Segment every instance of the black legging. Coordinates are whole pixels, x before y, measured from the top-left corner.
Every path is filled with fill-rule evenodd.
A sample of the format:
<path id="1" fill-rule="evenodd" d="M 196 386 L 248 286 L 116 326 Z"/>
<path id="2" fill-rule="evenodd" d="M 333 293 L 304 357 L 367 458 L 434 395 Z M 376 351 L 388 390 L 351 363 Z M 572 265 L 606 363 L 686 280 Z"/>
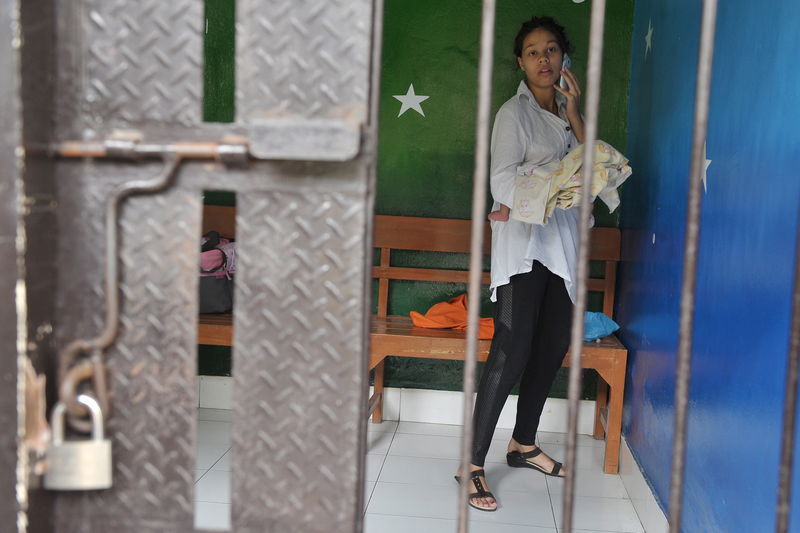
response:
<path id="1" fill-rule="evenodd" d="M 513 438 L 522 445 L 533 445 L 544 404 L 554 379 L 569 346 L 573 306 L 562 278 L 552 273 L 539 262 L 534 262 L 532 272 L 511 276 L 510 283 L 497 288 L 497 300 L 494 311 L 495 330 L 488 358 L 479 384 L 474 412 L 474 436 L 472 452 L 472 465 L 483 466 L 500 413 L 513 386 L 521 378 Z"/>

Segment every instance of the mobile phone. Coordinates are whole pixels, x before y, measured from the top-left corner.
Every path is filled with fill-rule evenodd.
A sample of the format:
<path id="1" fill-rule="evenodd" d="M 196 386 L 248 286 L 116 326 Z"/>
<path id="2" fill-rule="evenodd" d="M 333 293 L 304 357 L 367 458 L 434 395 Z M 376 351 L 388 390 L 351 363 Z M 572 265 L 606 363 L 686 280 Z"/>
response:
<path id="1" fill-rule="evenodd" d="M 566 52 L 563 57 L 562 65 L 562 69 L 565 68 L 571 68 L 571 60 Z M 562 75 L 560 78 L 559 84 L 562 89 L 568 89 L 568 83 Z"/>

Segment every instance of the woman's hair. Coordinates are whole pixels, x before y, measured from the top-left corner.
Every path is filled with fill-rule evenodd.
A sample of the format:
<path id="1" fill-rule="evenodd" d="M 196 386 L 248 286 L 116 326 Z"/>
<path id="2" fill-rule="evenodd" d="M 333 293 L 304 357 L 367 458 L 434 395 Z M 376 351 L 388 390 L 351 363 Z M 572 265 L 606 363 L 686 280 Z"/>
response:
<path id="1" fill-rule="evenodd" d="M 530 33 L 537 29 L 542 28 L 551 32 L 555 36 L 563 54 L 572 52 L 572 47 L 564 29 L 554 18 L 546 16 L 542 17 L 533 16 L 530 20 L 524 22 L 516 36 L 514 42 L 514 52 L 516 57 L 522 57 L 522 48 L 524 40 Z"/>

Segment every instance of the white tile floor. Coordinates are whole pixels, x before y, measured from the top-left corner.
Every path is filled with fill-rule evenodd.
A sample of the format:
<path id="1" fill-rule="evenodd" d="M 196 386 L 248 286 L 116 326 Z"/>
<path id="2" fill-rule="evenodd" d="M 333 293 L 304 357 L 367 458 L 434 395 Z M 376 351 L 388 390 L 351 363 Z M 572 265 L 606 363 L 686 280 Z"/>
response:
<path id="1" fill-rule="evenodd" d="M 420 533 L 452 533 L 455 529 L 457 486 L 452 476 L 456 469 L 460 443 L 460 426 L 399 422 L 385 422 L 380 425 L 369 425 L 365 493 L 365 533 L 389 533 L 413 531 Z M 470 531 L 477 533 L 557 533 L 561 522 L 562 480 L 542 475 L 528 469 L 510 469 L 505 463 L 505 449 L 511 431 L 498 429 L 487 457 L 486 468 L 489 483 L 501 506 L 495 513 L 472 511 Z M 603 444 L 587 436 L 579 436 L 578 469 L 574 526 L 576 532 L 645 532 L 620 476 L 602 473 Z M 209 529 L 228 529 L 230 525 L 230 412 L 201 408 L 198 418 L 198 447 L 195 494 L 196 527 Z M 549 454 L 558 459 L 563 458 L 564 433 L 539 433 L 539 444 Z"/>

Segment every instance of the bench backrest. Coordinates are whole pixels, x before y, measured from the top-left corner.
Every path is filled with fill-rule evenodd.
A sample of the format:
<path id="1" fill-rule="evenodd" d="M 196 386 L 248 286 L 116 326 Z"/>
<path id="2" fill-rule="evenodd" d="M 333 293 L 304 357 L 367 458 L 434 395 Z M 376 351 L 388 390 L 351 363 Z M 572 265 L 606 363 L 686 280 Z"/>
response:
<path id="1" fill-rule="evenodd" d="M 391 266 L 391 255 L 393 250 L 469 253 L 471 244 L 471 221 L 467 220 L 378 215 L 375 219 L 374 246 L 380 250 L 379 264 L 373 267 L 373 278 L 379 279 L 377 315 L 382 317 L 388 314 L 389 280 L 402 280 L 468 283 L 468 270 Z M 616 265 L 620 258 L 620 231 L 616 228 L 592 228 L 591 234 L 590 260 L 604 262 L 603 278 L 588 278 L 588 290 L 603 293 L 603 313 L 613 317 L 614 296 L 616 277 Z M 491 246 L 491 231 L 488 221 L 484 227 L 484 254 L 489 255 Z M 481 283 L 490 284 L 490 273 L 484 271 Z"/>
<path id="2" fill-rule="evenodd" d="M 204 234 L 213 230 L 218 232 L 222 237 L 231 238 L 235 238 L 235 225 L 236 208 L 227 206 L 217 206 L 203 205 L 202 232 Z"/>

